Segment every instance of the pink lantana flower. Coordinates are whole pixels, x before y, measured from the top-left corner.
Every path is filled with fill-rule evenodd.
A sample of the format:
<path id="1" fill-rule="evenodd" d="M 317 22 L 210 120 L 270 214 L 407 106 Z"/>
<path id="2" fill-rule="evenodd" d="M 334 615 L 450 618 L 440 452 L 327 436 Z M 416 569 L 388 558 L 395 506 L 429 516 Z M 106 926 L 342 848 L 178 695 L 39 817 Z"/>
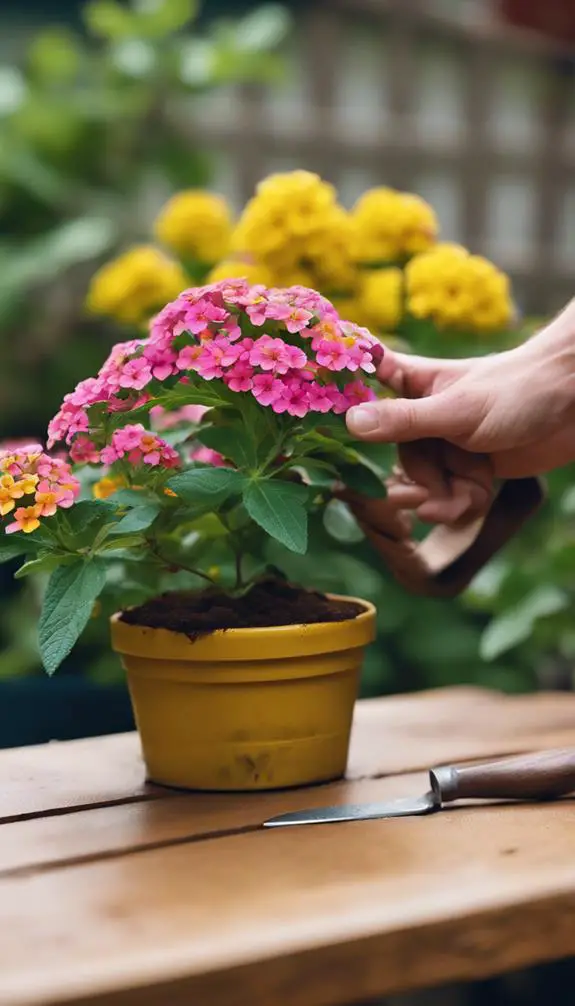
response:
<path id="1" fill-rule="evenodd" d="M 254 369 L 249 363 L 244 360 L 240 359 L 235 364 L 224 376 L 225 383 L 233 392 L 246 392 L 251 390 L 253 385 L 253 377 Z"/>
<path id="2" fill-rule="evenodd" d="M 141 390 L 149 383 L 152 377 L 152 370 L 149 362 L 143 355 L 129 360 L 122 366 L 119 378 L 119 384 L 121 388 Z"/>

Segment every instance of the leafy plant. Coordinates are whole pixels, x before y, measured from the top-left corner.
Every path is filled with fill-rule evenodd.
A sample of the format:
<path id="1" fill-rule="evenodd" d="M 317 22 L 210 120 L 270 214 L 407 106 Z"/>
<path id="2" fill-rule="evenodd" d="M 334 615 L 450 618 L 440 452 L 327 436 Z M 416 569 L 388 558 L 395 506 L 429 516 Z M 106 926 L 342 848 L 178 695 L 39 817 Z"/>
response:
<path id="1" fill-rule="evenodd" d="M 85 628 L 104 587 L 124 607 L 131 584 L 139 584 L 141 594 L 156 595 L 166 574 L 179 572 L 193 584 L 214 584 L 232 594 L 245 593 L 261 575 L 282 561 L 269 557 L 270 542 L 300 556 L 307 552 L 309 519 L 325 512 L 336 484 L 365 485 L 382 495 L 387 472 L 350 440 L 343 416 L 349 405 L 376 397 L 369 380 L 384 353 L 377 339 L 353 324 L 341 322 L 331 303 L 310 290 L 270 290 L 239 280 L 188 290 L 156 316 L 148 338 L 116 345 L 96 377 L 81 381 L 49 425 L 50 444 L 65 440 L 73 461 L 84 468 L 95 499 L 81 499 L 82 486 L 66 460 L 48 457 L 37 444 L 0 454 L 0 513 L 4 514 L 6 534 L 0 545 L 6 556 L 22 555 L 25 559 L 16 576 L 49 573 L 39 626 L 40 651 L 46 671 L 53 674 Z M 152 427 L 167 422 L 172 426 L 171 443 Z"/>

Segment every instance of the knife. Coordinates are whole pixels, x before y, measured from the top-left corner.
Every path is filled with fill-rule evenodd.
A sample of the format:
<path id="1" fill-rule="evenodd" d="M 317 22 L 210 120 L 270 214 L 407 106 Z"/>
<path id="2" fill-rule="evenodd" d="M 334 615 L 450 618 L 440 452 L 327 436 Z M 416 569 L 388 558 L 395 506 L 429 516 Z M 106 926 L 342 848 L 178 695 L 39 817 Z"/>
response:
<path id="1" fill-rule="evenodd" d="M 316 808 L 284 814 L 265 821 L 263 826 L 267 828 L 388 818 L 428 814 L 441 809 L 447 804 L 462 799 L 508 800 L 515 801 L 542 801 L 557 798 L 575 792 L 575 748 L 534 753 L 478 764 L 439 767 L 429 771 L 430 791 L 420 796 L 383 802 L 356 804 L 346 804 Z"/>

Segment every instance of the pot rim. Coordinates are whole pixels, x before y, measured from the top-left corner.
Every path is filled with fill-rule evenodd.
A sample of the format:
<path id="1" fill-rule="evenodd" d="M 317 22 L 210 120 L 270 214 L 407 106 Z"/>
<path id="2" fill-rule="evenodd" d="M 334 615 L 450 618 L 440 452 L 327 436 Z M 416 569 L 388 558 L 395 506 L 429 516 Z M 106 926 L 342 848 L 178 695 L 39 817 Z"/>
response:
<path id="1" fill-rule="evenodd" d="M 375 640 L 376 607 L 370 602 L 353 596 L 328 593 L 327 598 L 358 603 L 365 609 L 355 617 L 336 622 L 301 623 L 278 626 L 221 629 L 201 634 L 192 639 L 184 633 L 166 629 L 132 625 L 121 621 L 121 612 L 116 612 L 110 619 L 113 648 L 119 653 L 153 659 L 188 661 L 266 660 L 333 652 L 362 647 Z"/>

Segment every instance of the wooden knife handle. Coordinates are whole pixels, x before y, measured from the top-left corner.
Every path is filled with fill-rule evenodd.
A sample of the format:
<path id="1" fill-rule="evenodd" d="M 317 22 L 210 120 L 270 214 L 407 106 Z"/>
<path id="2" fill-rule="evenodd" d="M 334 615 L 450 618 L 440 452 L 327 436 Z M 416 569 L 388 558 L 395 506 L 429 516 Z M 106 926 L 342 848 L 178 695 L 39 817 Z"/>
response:
<path id="1" fill-rule="evenodd" d="M 575 791 L 575 748 L 522 755 L 487 763 L 459 767 L 449 766 L 438 768 L 429 772 L 433 791 L 443 804 L 464 798 L 542 800 L 559 797 Z"/>

